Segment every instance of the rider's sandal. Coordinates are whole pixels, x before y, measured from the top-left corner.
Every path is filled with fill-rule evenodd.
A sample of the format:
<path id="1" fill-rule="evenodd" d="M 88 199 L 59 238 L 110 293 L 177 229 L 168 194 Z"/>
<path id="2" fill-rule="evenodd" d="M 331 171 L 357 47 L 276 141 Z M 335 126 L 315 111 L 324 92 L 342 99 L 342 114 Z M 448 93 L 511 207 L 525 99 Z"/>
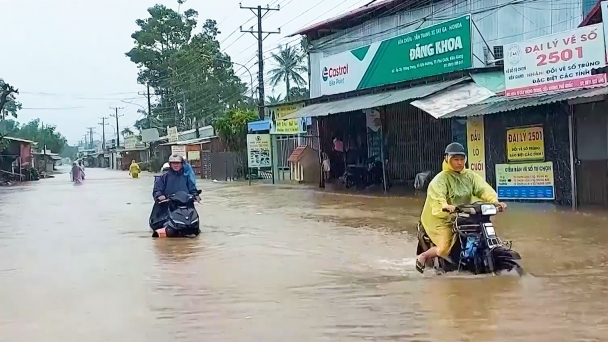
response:
<path id="1" fill-rule="evenodd" d="M 421 263 L 419 262 L 421 261 L 416 260 L 416 270 L 422 274 L 424 273 L 425 265 Z"/>

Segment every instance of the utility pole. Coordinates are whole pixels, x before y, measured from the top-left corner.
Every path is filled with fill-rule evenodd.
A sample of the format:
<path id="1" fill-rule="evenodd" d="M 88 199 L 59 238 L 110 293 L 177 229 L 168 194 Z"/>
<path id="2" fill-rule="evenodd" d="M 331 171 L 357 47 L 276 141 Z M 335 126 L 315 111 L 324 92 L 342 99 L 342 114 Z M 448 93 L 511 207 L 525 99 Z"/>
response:
<path id="1" fill-rule="evenodd" d="M 123 107 L 110 107 L 110 109 L 114 109 L 115 110 L 115 114 L 111 114 L 110 116 L 114 117 L 116 121 L 116 148 L 120 147 L 119 146 L 120 140 L 119 121 L 119 117 L 125 116 L 124 115 L 120 115 L 119 116 L 118 111 L 125 108 Z"/>
<path id="2" fill-rule="evenodd" d="M 280 5 L 275 8 L 271 8 L 267 5 L 264 9 L 262 6 L 252 7 L 245 7 L 240 4 L 240 9 L 248 9 L 256 15 L 258 22 L 257 30 L 254 30 L 252 26 L 250 30 L 244 30 L 240 27 L 240 32 L 251 33 L 258 41 L 258 65 L 259 69 L 258 74 L 258 110 L 260 119 L 264 119 L 264 103 L 265 99 L 264 90 L 264 73 L 263 50 L 263 40 L 271 34 L 280 34 L 280 28 L 276 31 L 262 31 L 262 19 L 270 11 L 280 11 Z"/>
<path id="3" fill-rule="evenodd" d="M 105 150 L 106 148 L 105 139 L 105 126 L 109 124 L 104 121 L 109 118 L 105 117 L 101 117 L 102 122 L 98 124 L 102 126 L 102 150 L 106 151 Z"/>
<path id="4" fill-rule="evenodd" d="M 138 92 L 138 95 L 146 96 L 147 98 L 147 104 L 148 110 L 146 114 L 147 114 L 148 128 L 152 128 L 151 113 L 151 98 L 150 87 L 149 82 L 145 85 L 147 86 L 147 90 L 146 93 Z"/>
<path id="5" fill-rule="evenodd" d="M 85 134 L 83 135 L 84 143 L 84 148 L 85 150 L 90 148 L 88 147 L 90 147 L 88 141 L 89 141 L 88 136 L 89 135 Z"/>
<path id="6" fill-rule="evenodd" d="M 146 84 L 147 89 L 146 94 L 142 94 L 138 93 L 140 95 L 145 95 L 147 98 L 147 108 L 148 106 L 147 114 L 148 128 L 150 129 L 152 128 L 151 107 L 151 102 L 150 85 L 148 81 Z M 152 142 L 148 143 L 149 151 L 148 150 L 149 156 L 149 160 L 151 160 L 153 155 L 153 153 Z"/>
<path id="7" fill-rule="evenodd" d="M 89 142 L 90 148 L 93 148 L 93 133 L 94 127 L 87 127 L 87 128 L 89 131 Z"/>

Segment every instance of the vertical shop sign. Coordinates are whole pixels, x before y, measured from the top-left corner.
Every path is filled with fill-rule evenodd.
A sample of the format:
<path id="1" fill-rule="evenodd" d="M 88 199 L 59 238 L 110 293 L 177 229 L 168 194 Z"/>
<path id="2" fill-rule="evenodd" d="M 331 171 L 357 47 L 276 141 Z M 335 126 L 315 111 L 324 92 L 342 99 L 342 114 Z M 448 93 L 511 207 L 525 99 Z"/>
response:
<path id="1" fill-rule="evenodd" d="M 466 126 L 467 132 L 467 137 L 468 161 L 470 170 L 478 174 L 486 179 L 485 145 L 484 128 L 484 123 L 483 116 L 468 117 Z"/>

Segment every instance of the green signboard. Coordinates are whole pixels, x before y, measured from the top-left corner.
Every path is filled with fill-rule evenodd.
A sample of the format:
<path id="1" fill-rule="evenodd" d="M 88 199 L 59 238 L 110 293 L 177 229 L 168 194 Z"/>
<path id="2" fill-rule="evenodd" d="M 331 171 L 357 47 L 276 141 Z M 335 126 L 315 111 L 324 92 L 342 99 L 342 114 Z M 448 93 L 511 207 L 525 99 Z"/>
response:
<path id="1" fill-rule="evenodd" d="M 321 60 L 321 87 L 322 95 L 334 94 L 399 82 L 467 69 L 472 67 L 471 27 L 470 16 L 465 16 L 403 35 L 352 50 L 329 56 Z"/>

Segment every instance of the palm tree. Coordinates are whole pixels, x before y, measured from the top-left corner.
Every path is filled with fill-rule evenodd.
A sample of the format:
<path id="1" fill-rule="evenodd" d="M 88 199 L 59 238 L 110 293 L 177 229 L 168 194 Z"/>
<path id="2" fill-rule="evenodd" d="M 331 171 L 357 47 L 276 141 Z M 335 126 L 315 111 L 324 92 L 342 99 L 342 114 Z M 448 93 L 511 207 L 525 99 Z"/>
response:
<path id="1" fill-rule="evenodd" d="M 282 94 L 280 94 L 275 97 L 274 94 L 269 96 L 268 95 L 267 100 L 268 104 L 277 104 L 281 102 L 282 102 L 281 95 Z"/>
<path id="2" fill-rule="evenodd" d="M 304 64 L 305 54 L 300 51 L 297 47 L 285 45 L 287 46 L 279 46 L 279 52 L 270 54 L 278 66 L 268 71 L 268 75 L 270 76 L 270 85 L 273 87 L 284 81 L 286 89 L 286 96 L 285 100 L 289 102 L 289 92 L 292 82 L 299 87 L 306 87 L 306 80 L 300 74 L 308 71 Z"/>
<path id="3" fill-rule="evenodd" d="M 124 128 L 121 133 L 123 136 L 124 137 L 129 136 L 134 134 L 132 130 L 131 129 L 127 127 L 128 128 Z"/>

